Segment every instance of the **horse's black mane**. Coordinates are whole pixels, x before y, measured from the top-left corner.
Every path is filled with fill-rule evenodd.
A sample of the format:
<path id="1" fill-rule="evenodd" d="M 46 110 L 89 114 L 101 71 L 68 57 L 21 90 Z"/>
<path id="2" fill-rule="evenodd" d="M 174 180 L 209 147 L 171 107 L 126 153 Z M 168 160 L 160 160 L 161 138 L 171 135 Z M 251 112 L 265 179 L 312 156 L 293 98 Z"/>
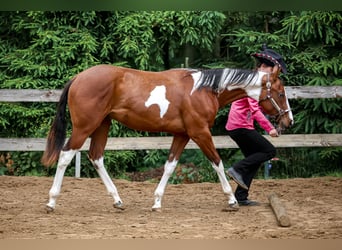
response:
<path id="1" fill-rule="evenodd" d="M 242 69 L 237 69 L 222 68 L 218 69 L 203 69 L 196 71 L 202 73 L 196 84 L 196 89 L 206 88 L 210 88 L 214 91 L 218 91 L 223 89 L 230 85 L 232 86 L 237 85 L 242 85 L 242 87 L 245 87 L 252 83 L 255 84 L 256 77 L 258 77 L 258 72 L 250 70 Z"/>

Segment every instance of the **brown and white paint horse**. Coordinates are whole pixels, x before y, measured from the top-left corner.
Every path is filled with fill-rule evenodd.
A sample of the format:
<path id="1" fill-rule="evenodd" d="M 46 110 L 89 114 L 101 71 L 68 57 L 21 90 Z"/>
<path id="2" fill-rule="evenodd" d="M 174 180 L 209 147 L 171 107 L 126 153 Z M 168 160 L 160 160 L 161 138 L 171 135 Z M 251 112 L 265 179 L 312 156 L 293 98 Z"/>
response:
<path id="1" fill-rule="evenodd" d="M 175 69 L 159 72 L 151 72 L 107 65 L 98 65 L 85 70 L 77 75 L 65 86 L 58 105 L 56 116 L 49 133 L 47 140 L 47 146 L 42 158 L 42 163 L 46 166 L 50 166 L 58 160 L 57 168 L 53 183 L 49 193 L 48 211 L 54 211 L 56 204 L 56 199 L 60 193 L 64 174 L 67 166 L 89 136 L 91 140 L 88 156 L 114 201 L 114 207 L 123 209 L 123 204 L 116 187 L 105 169 L 103 156 L 112 118 L 132 129 L 153 132 L 168 132 L 174 136 L 169 155 L 164 167 L 164 172 L 154 194 L 155 198 L 152 210 L 160 210 L 162 198 L 169 178 L 174 171 L 181 154 L 190 138 L 196 143 L 210 161 L 219 178 L 224 194 L 228 194 L 228 208 L 238 209 L 238 204 L 224 172 L 224 166 L 213 142 L 210 130 L 214 123 L 215 117 L 219 109 L 225 105 L 245 96 L 249 96 L 259 101 L 264 111 L 268 114 L 277 116 L 279 126 L 282 130 L 291 125 L 293 118 L 282 82 L 278 77 L 279 69 L 276 65 L 272 73 L 235 69 L 213 69 L 209 70 Z M 67 122 L 65 116 L 66 105 L 68 105 L 72 124 L 72 131 L 69 141 L 65 144 Z"/>

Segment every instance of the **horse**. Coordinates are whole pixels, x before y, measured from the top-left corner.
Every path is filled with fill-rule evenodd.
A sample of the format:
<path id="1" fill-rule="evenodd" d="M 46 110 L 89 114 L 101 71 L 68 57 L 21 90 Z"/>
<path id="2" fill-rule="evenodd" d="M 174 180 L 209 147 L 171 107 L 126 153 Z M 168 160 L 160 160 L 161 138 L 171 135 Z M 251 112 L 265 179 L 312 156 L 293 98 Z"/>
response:
<path id="1" fill-rule="evenodd" d="M 237 99 L 248 96 L 258 100 L 265 113 L 275 117 L 280 130 L 290 127 L 293 122 L 293 117 L 283 84 L 279 77 L 280 70 L 278 66 L 273 67 L 273 71 L 268 73 L 251 70 L 226 68 L 222 69 L 189 69 L 183 68 L 166 70 L 158 72 L 146 71 L 104 64 L 100 64 L 89 68 L 79 73 L 70 80 L 65 86 L 60 97 L 55 117 L 47 137 L 46 148 L 41 159 L 42 165 L 51 166 L 57 162 L 57 167 L 52 186 L 49 192 L 49 202 L 45 205 L 48 212 L 54 211 L 57 199 L 60 192 L 65 171 L 72 159 L 82 146 L 87 138 L 91 138 L 88 154 L 89 159 L 97 171 L 107 190 L 114 200 L 114 208 L 125 209 L 116 187 L 105 169 L 103 156 L 112 119 L 113 119 L 134 130 L 154 132 L 165 132 L 173 135 L 173 139 L 165 165 L 163 174 L 154 194 L 154 203 L 151 211 L 161 211 L 161 202 L 169 179 L 176 167 L 181 154 L 191 138 L 196 143 L 211 163 L 219 178 L 224 194 L 228 196 L 228 205 L 227 209 L 238 210 L 239 206 L 224 171 L 224 166 L 213 142 L 210 129 L 213 125 L 218 110 Z M 66 105 L 68 105 L 72 127 L 71 135 L 65 144 L 67 127 L 66 112 Z"/>

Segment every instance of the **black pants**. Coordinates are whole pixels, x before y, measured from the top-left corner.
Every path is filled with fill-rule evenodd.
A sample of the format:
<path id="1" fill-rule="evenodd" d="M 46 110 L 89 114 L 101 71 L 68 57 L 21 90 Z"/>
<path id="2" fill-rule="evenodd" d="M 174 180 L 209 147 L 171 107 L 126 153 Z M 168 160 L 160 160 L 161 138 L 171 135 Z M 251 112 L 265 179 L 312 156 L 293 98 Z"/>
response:
<path id="1" fill-rule="evenodd" d="M 274 146 L 258 132 L 256 130 L 252 130 L 241 128 L 237 129 L 228 131 L 228 135 L 236 142 L 245 157 L 244 159 L 236 163 L 232 166 L 237 172 L 241 174 L 243 179 L 245 183 L 249 188 L 251 184 L 253 179 L 262 163 L 271 159 L 276 155 L 276 150 Z M 236 200 L 243 200 L 247 199 L 248 195 L 248 191 L 238 186 L 235 192 Z"/>

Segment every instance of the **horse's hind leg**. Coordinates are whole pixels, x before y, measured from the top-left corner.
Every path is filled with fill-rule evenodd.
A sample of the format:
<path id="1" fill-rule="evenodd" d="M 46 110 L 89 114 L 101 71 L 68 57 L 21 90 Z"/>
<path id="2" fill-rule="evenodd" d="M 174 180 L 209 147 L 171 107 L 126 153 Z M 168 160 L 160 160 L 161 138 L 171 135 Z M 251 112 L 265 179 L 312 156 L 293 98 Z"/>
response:
<path id="1" fill-rule="evenodd" d="M 110 127 L 111 121 L 109 117 L 106 117 L 99 127 L 92 133 L 91 138 L 91 142 L 88 156 L 103 182 L 109 194 L 113 197 L 114 201 L 114 208 L 124 209 L 122 201 L 119 195 L 116 187 L 108 174 L 107 170 L 105 168 L 103 155 L 105 146 L 107 141 L 108 133 Z"/>
<path id="2" fill-rule="evenodd" d="M 170 177 L 174 171 L 177 165 L 180 156 L 189 140 L 189 137 L 186 135 L 176 135 L 173 137 L 173 141 L 170 150 L 168 158 L 164 166 L 164 171 L 161 179 L 154 193 L 155 197 L 154 206 L 153 204 L 152 211 L 161 211 L 161 204 L 162 198 L 166 188 L 166 186 Z"/>
<path id="3" fill-rule="evenodd" d="M 53 184 L 49 192 L 49 201 L 47 205 L 46 206 L 48 212 L 49 212 L 53 211 L 56 205 L 56 200 L 60 193 L 63 179 L 65 171 L 67 167 L 76 153 L 79 151 L 77 150 L 69 150 L 65 151 L 61 151 L 58 162 L 56 172 L 54 178 Z"/>
<path id="4" fill-rule="evenodd" d="M 60 193 L 64 175 L 66 169 L 75 155 L 83 145 L 85 141 L 88 136 L 88 134 L 85 130 L 77 129 L 74 126 L 71 136 L 66 144 L 60 153 L 57 165 L 57 167 L 54 179 L 53 184 L 49 192 L 49 201 L 46 207 L 48 212 L 53 211 L 56 205 L 56 200 Z"/>

